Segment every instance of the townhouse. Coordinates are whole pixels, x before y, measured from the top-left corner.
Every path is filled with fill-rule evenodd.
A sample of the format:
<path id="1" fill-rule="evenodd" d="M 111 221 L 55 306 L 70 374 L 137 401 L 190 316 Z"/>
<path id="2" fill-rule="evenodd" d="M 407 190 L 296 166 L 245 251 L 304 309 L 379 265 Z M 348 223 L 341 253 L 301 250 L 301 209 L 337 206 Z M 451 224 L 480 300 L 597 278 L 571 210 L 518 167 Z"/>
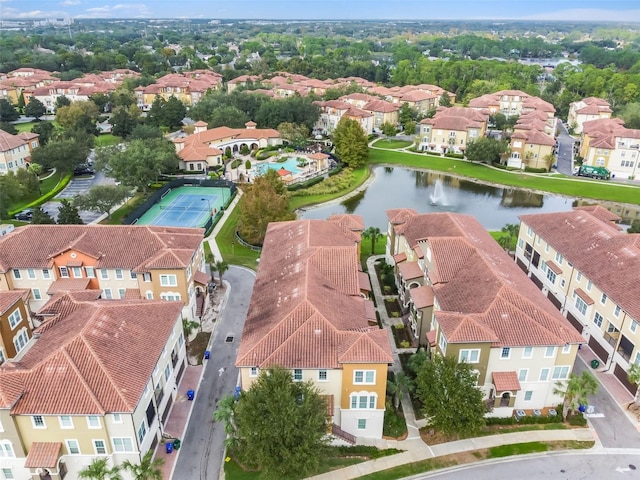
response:
<path id="1" fill-rule="evenodd" d="M 637 387 L 628 381 L 626 372 L 632 363 L 640 364 L 640 306 L 638 302 L 638 273 L 640 269 L 640 234 L 627 234 L 615 224 L 620 217 L 599 206 L 576 207 L 570 212 L 524 215 L 520 216 L 521 222 L 516 253 L 516 262 L 568 320 L 601 360 L 605 372 L 615 375 L 631 393 L 635 393 Z"/>
<path id="2" fill-rule="evenodd" d="M 38 69 L 24 67 L 12 71 L 6 74 L 0 74 L 0 98 L 4 98 L 14 105 L 18 104 L 20 99 L 25 91 L 30 91 L 36 88 L 60 81 L 58 78 L 52 76 L 50 72 Z"/>
<path id="3" fill-rule="evenodd" d="M 529 280 L 482 226 L 472 216 L 450 213 L 419 214 L 412 209 L 395 209 L 387 212 L 389 222 L 386 250 L 387 261 L 395 265 L 400 301 L 408 313 L 408 325 L 420 345 L 425 345 L 431 354 L 448 355 L 471 364 L 477 373 L 477 383 L 492 410 L 488 416 L 512 416 L 517 409 L 534 414 L 536 410 L 556 407 L 563 399 L 554 393 L 555 382 L 567 379 L 572 370 L 579 344 L 585 341 Z"/>
<path id="4" fill-rule="evenodd" d="M 640 171 L 640 153 L 640 129 L 630 129 L 625 127 L 622 119 L 604 118 L 584 122 L 580 148 L 580 155 L 583 159 L 583 164 L 588 165 L 605 167 L 610 170 L 612 176 L 627 179 L 635 179 Z"/>
<path id="5" fill-rule="evenodd" d="M 387 332 L 377 326 L 373 303 L 366 298 L 370 287 L 359 267 L 359 246 L 363 224 L 361 219 L 351 219 L 345 214 L 326 220 L 302 220 L 272 223 L 268 226 L 255 283 L 235 364 L 240 370 L 241 388 L 249 389 L 261 370 L 277 365 L 291 370 L 294 381 L 311 381 L 325 398 L 334 433 L 343 431 L 356 437 L 381 438 L 384 414 L 388 364 L 393 363 Z"/>
<path id="6" fill-rule="evenodd" d="M 314 126 L 313 133 L 323 135 L 331 135 L 339 122 L 344 117 L 349 118 L 357 122 L 368 135 L 373 132 L 374 124 L 374 115 L 368 111 L 359 108 L 351 104 L 341 100 L 331 100 L 327 101 L 314 101 L 313 104 L 319 107 L 321 113 L 319 118 Z"/>
<path id="7" fill-rule="evenodd" d="M 448 152 L 463 153 L 469 143 L 484 136 L 486 132 L 489 116 L 488 112 L 464 107 L 439 107 L 434 117 L 421 120 L 419 126 L 419 132 L 416 140 L 417 148 L 422 151 L 437 150 L 443 153 Z"/>
<path id="8" fill-rule="evenodd" d="M 520 115 L 522 111 L 524 101 L 530 97 L 530 95 L 520 90 L 502 90 L 497 92 L 480 96 L 469 101 L 469 108 L 484 109 L 489 110 L 491 114 L 501 113 L 507 117 Z"/>
<path id="9" fill-rule="evenodd" d="M 31 153 L 33 149 L 39 146 L 39 135 L 29 132 L 22 132 L 17 135 L 13 135 L 0 129 L 0 175 L 4 175 L 11 171 L 15 173 L 19 169 L 28 167 L 31 160 Z"/>
<path id="10" fill-rule="evenodd" d="M 0 291 L 0 364 L 18 355 L 26 346 L 32 336 L 32 325 L 28 300 L 30 291 L 26 290 Z"/>
<path id="11" fill-rule="evenodd" d="M 570 104 L 567 125 L 572 129 L 574 134 L 581 134 L 583 130 L 583 124 L 588 121 L 599 119 L 606 119 L 611 118 L 612 112 L 611 105 L 606 100 L 595 97 L 588 97 Z"/>
<path id="12" fill-rule="evenodd" d="M 62 294 L 52 299 L 44 308 L 47 318 L 22 353 L 0 366 L 0 453 L 3 478 L 60 480 L 64 478 L 78 478 L 78 473 L 98 458 L 106 458 L 110 465 L 121 465 L 125 461 L 136 463 L 162 439 L 163 426 L 176 395 L 176 387 L 186 367 L 186 355 L 182 324 L 182 303 L 176 302 L 133 300 L 94 300 L 101 291 L 86 291 Z M 128 480 L 131 476 L 126 472 L 123 477 Z"/>
<path id="13" fill-rule="evenodd" d="M 57 225 L 27 225 L 0 238 L 0 291 L 30 290 L 30 306 L 35 311 L 42 307 L 52 295 L 60 292 L 99 289 L 103 299 L 158 299 L 183 301 L 183 317 L 195 320 L 202 305 L 202 293 L 206 293 L 208 277 L 204 272 L 203 229 L 148 226 Z"/>
<path id="14" fill-rule="evenodd" d="M 106 95 L 116 90 L 117 86 L 113 83 L 104 81 L 101 77 L 95 76 L 94 78 L 90 77 L 85 81 L 60 81 L 24 92 L 24 97 L 26 105 L 33 98 L 38 99 L 45 107 L 48 114 L 55 114 L 56 105 L 58 98 L 65 97 L 72 102 L 79 101 L 88 101 L 92 95 L 100 93 Z"/>
<path id="15" fill-rule="evenodd" d="M 137 105 L 141 110 L 146 111 L 150 109 L 156 97 L 159 96 L 166 100 L 173 96 L 188 106 L 196 104 L 209 90 L 218 90 L 222 88 L 222 76 L 218 73 L 207 70 L 195 70 L 180 74 L 176 73 L 168 74 L 160 78 L 154 83 L 147 86 L 141 86 L 134 89 L 137 100 Z"/>

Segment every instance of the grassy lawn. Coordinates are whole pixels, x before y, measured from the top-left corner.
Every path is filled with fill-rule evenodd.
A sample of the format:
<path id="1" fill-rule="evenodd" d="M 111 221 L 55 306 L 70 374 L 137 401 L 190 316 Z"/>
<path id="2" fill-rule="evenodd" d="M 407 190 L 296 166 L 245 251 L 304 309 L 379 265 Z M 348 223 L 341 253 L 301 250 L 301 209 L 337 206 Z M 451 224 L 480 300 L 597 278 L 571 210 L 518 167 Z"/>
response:
<path id="1" fill-rule="evenodd" d="M 501 231 L 489 231 L 489 234 L 493 237 L 495 241 L 499 243 L 501 238 L 510 236 L 508 234 Z M 517 242 L 517 238 L 512 236 L 509 248 L 512 251 L 516 249 Z"/>
<path id="2" fill-rule="evenodd" d="M 41 193 L 34 192 L 33 194 L 26 198 L 12 204 L 7 208 L 8 212 L 17 213 L 33 203 L 38 201 L 38 199 L 55 189 L 59 184 L 61 180 L 61 176 L 59 174 L 55 174 L 39 182 Z M 63 187 L 61 184 L 60 191 Z"/>
<path id="3" fill-rule="evenodd" d="M 636 186 L 629 187 L 603 181 L 589 181 L 568 177 L 556 176 L 552 178 L 504 171 L 491 168 L 485 165 L 447 158 L 437 157 L 421 154 L 377 150 L 371 148 L 369 158 L 369 164 L 391 164 L 440 171 L 502 185 L 524 188 L 581 198 L 585 198 L 624 203 L 640 204 L 640 187 Z"/>
<path id="4" fill-rule="evenodd" d="M 373 146 L 384 149 L 390 149 L 390 150 L 403 148 L 411 146 L 415 142 L 403 140 L 388 139 L 384 138 L 383 139 L 379 139 L 374 142 Z"/>
<path id="5" fill-rule="evenodd" d="M 363 237 L 361 244 L 361 248 L 360 259 L 363 267 L 366 267 L 366 259 L 372 255 L 384 254 L 386 249 L 386 234 L 378 237 L 375 242 L 375 252 L 371 253 L 371 239 L 369 238 Z"/>
<path id="6" fill-rule="evenodd" d="M 254 251 L 238 243 L 234 235 L 239 219 L 239 203 L 230 214 L 227 220 L 220 230 L 216 238 L 216 242 L 224 260 L 229 264 L 240 265 L 247 267 L 254 270 L 257 268 L 257 260 L 261 253 Z"/>
<path id="7" fill-rule="evenodd" d="M 147 195 L 139 194 L 141 193 L 136 194 L 128 200 L 125 204 L 115 211 L 112 214 L 110 218 L 106 218 L 100 222 L 101 224 L 114 225 L 122 225 L 125 217 L 134 210 L 138 207 L 147 199 L 150 194 L 150 191 Z"/>
<path id="8" fill-rule="evenodd" d="M 292 211 L 307 206 L 322 203 L 338 198 L 354 190 L 363 184 L 370 175 L 369 168 L 365 166 L 366 167 L 361 167 L 353 171 L 353 174 L 355 181 L 348 190 L 344 190 L 336 193 L 319 195 L 297 196 L 292 196 L 289 202 L 289 206 Z"/>
<path id="9" fill-rule="evenodd" d="M 102 134 L 95 138 L 95 147 L 101 147 L 119 144 L 122 142 L 122 138 L 111 134 Z"/>

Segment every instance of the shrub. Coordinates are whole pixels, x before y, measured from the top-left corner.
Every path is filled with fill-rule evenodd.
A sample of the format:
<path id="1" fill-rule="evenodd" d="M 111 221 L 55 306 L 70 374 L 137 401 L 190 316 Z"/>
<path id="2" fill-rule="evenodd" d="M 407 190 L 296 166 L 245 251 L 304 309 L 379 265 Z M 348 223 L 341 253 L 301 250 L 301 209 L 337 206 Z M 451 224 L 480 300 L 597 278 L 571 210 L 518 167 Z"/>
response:
<path id="1" fill-rule="evenodd" d="M 544 168 L 539 168 L 525 167 L 525 172 L 534 173 L 547 173 L 548 171 L 548 169 Z"/>
<path id="2" fill-rule="evenodd" d="M 450 152 L 445 154 L 445 157 L 453 158 L 458 159 L 462 159 L 464 158 L 464 154 L 460 154 Z"/>
<path id="3" fill-rule="evenodd" d="M 304 182 L 298 183 L 291 185 L 287 186 L 287 190 L 290 191 L 299 191 L 297 190 L 308 188 L 312 186 L 322 182 L 325 178 L 321 176 L 318 176 Z"/>
<path id="4" fill-rule="evenodd" d="M 493 161 L 492 166 L 499 169 L 507 170 L 507 166 L 498 162 L 494 162 Z"/>
<path id="5" fill-rule="evenodd" d="M 403 348 L 409 348 L 411 347 L 411 343 L 408 341 L 406 340 L 404 340 L 400 342 L 400 347 Z"/>
<path id="6" fill-rule="evenodd" d="M 354 185 L 357 180 L 353 174 L 352 170 L 346 167 L 341 173 L 326 179 L 320 183 L 309 188 L 297 190 L 292 195 L 298 196 L 321 195 L 325 195 L 337 193 L 350 189 Z"/>
<path id="7" fill-rule="evenodd" d="M 341 172 L 343 168 L 343 164 L 339 164 L 336 168 L 329 170 L 328 175 L 330 177 L 335 175 Z"/>
<path id="8" fill-rule="evenodd" d="M 248 170 L 251 168 L 251 161 L 247 159 L 245 162 L 245 169 Z"/>

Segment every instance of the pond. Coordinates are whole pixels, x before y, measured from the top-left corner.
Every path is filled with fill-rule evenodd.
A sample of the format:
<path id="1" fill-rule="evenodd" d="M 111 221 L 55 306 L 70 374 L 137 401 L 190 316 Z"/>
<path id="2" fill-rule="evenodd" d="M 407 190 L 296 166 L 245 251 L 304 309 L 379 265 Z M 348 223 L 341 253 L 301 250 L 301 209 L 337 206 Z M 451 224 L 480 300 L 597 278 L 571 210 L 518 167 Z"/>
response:
<path id="1" fill-rule="evenodd" d="M 574 204 L 574 199 L 550 194 L 541 194 L 521 189 L 486 185 L 436 172 L 419 171 L 401 167 L 391 167 L 375 166 L 373 170 L 374 179 L 367 189 L 346 200 L 309 208 L 300 213 L 299 217 L 306 219 L 325 219 L 333 214 L 350 213 L 362 215 L 366 226 L 378 227 L 385 232 L 387 227 L 386 210 L 396 208 L 412 208 L 420 213 L 441 212 L 454 212 L 472 215 L 488 230 L 498 230 L 508 223 L 514 224 L 519 222 L 518 216 L 523 214 L 565 211 L 571 210 Z"/>

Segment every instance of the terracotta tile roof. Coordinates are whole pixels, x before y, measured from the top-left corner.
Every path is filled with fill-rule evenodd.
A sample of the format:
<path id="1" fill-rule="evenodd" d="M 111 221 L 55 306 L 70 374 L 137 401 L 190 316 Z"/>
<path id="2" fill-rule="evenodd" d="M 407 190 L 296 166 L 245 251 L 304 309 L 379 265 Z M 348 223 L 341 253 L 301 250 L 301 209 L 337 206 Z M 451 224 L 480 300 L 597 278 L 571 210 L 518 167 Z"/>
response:
<path id="1" fill-rule="evenodd" d="M 346 231 L 335 222 L 316 220 L 271 223 L 267 230 L 259 267 L 235 365 L 265 367 L 277 364 L 289 368 L 339 368 L 340 363 L 364 359 L 373 363 L 388 363 L 393 361 L 388 341 L 384 331 L 369 326 L 370 306 L 360 295 L 358 276 L 359 271 L 357 253 L 356 234 Z"/>
<path id="2" fill-rule="evenodd" d="M 206 285 L 211 281 L 211 277 L 207 274 L 204 272 L 200 271 L 196 271 L 194 274 L 194 282 L 195 282 L 201 285 Z"/>
<path id="3" fill-rule="evenodd" d="M 96 268 L 121 268 L 125 269 L 152 268 L 148 263 L 153 260 L 158 264 L 157 268 L 186 267 L 187 263 L 202 241 L 203 229 L 151 226 L 59 225 L 29 225 L 15 229 L 11 234 L 0 237 L 0 272 L 13 268 L 52 268 L 52 258 L 61 253 L 71 250 L 78 251 L 96 259 Z M 172 259 L 161 266 L 164 253 L 170 253 Z"/>
<path id="4" fill-rule="evenodd" d="M 407 219 L 418 214 L 417 210 L 413 209 L 405 208 L 398 209 L 391 209 L 386 211 L 387 217 L 388 219 L 393 225 L 405 223 Z"/>
<path id="5" fill-rule="evenodd" d="M 556 264 L 552 261 L 547 261 L 546 263 L 547 267 L 553 271 L 556 275 L 560 275 L 562 273 L 562 269 Z"/>
<path id="6" fill-rule="evenodd" d="M 16 290 L 6 291 L 0 291 L 0 315 L 5 313 L 15 305 L 21 300 L 26 301 L 30 294 L 30 290 L 21 289 Z"/>
<path id="7" fill-rule="evenodd" d="M 594 300 L 582 289 L 581 288 L 577 288 L 576 290 L 575 288 L 575 294 L 579 297 L 588 305 L 592 305 L 594 304 Z"/>
<path id="8" fill-rule="evenodd" d="M 401 277 L 406 281 L 419 278 L 423 278 L 424 274 L 419 266 L 417 262 L 403 262 L 398 265 L 398 269 Z"/>
<path id="9" fill-rule="evenodd" d="M 125 299 L 130 300 L 134 300 L 143 298 L 142 293 L 141 295 L 140 289 L 134 288 L 129 288 L 125 289 Z"/>
<path id="10" fill-rule="evenodd" d="M 430 346 L 434 347 L 436 344 L 436 337 L 437 333 L 436 330 L 431 330 L 426 333 L 426 338 Z"/>
<path id="11" fill-rule="evenodd" d="M 394 261 L 397 265 L 398 264 L 407 260 L 407 256 L 406 253 L 402 252 L 393 256 Z"/>
<path id="12" fill-rule="evenodd" d="M 417 309 L 425 308 L 434 305 L 434 293 L 432 288 L 427 285 L 422 286 L 410 289 L 409 292 L 411 299 L 414 305 Z"/>
<path id="13" fill-rule="evenodd" d="M 492 372 L 492 380 L 497 392 L 514 391 L 521 391 L 521 386 L 519 382 L 517 373 L 514 371 L 508 371 L 506 372 Z"/>
<path id="14" fill-rule="evenodd" d="M 371 284 L 369 276 L 366 272 L 358 272 L 358 281 L 360 290 L 371 292 L 372 290 Z"/>
<path id="15" fill-rule="evenodd" d="M 8 133 L 3 130 L 0 130 L 0 152 L 6 152 L 12 150 L 12 149 L 27 145 L 26 144 L 25 140 L 16 135 L 12 135 Z"/>
<path id="16" fill-rule="evenodd" d="M 60 442 L 34 442 L 28 447 L 29 449 L 28 454 L 25 460 L 25 468 L 45 468 L 52 469 L 57 468 L 61 453 L 62 443 Z"/>
<path id="17" fill-rule="evenodd" d="M 610 225 L 620 230 L 622 228 L 611 222 L 618 222 L 622 220 L 619 216 L 608 210 L 600 205 L 590 205 L 586 206 L 574 207 L 574 210 L 581 210 L 588 211 L 592 215 L 600 220 L 604 222 L 609 222 Z"/>
<path id="18" fill-rule="evenodd" d="M 182 302 L 138 300 L 95 300 L 80 302 L 76 309 L 65 307 L 67 314 L 43 332 L 18 362 L 7 362 L 0 367 L 0 408 L 10 408 L 12 414 L 23 415 L 39 414 L 64 415 L 99 415 L 108 412 L 132 412 L 137 404 L 175 324 L 181 320 Z"/>
<path id="19" fill-rule="evenodd" d="M 60 292 L 72 291 L 79 290 L 86 290 L 91 280 L 92 279 L 86 278 L 80 278 L 76 279 L 72 278 L 61 278 L 52 282 L 47 292 L 49 295 Z"/>

